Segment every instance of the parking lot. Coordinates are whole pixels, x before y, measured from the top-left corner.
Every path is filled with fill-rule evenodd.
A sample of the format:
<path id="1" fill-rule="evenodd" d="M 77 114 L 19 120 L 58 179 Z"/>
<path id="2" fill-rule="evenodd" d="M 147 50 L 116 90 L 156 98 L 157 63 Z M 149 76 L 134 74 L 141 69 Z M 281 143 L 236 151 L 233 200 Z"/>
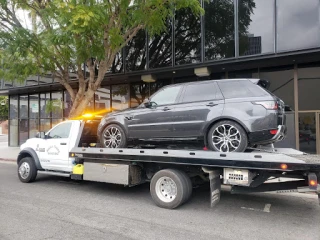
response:
<path id="1" fill-rule="evenodd" d="M 276 194 L 232 195 L 227 192 L 223 192 L 221 201 L 215 209 L 209 209 L 209 188 L 203 187 L 194 190 L 192 199 L 186 204 L 175 210 L 162 209 L 155 206 L 149 194 L 148 184 L 132 188 L 126 188 L 107 184 L 87 182 L 78 183 L 64 178 L 43 175 L 39 175 L 36 182 L 28 184 L 21 183 L 16 174 L 16 164 L 0 162 L 0 240 L 15 239 L 155 239 L 261 239 L 320 239 L 320 208 L 316 195 L 288 194 Z"/>

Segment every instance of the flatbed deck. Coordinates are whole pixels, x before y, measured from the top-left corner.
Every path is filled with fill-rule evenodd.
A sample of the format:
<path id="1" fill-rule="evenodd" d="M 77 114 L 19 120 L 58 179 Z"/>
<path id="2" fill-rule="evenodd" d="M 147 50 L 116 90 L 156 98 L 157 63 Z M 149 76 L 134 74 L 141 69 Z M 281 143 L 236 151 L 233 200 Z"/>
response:
<path id="1" fill-rule="evenodd" d="M 311 170 L 309 171 L 315 170 L 320 171 L 320 155 L 288 154 L 274 152 L 270 153 L 263 152 L 241 153 L 224 153 L 200 150 L 196 151 L 182 150 L 154 149 L 117 149 L 95 148 L 84 148 L 76 147 L 71 150 L 71 152 L 76 158 L 88 161 L 112 162 L 113 161 L 138 162 L 151 162 L 177 164 L 210 167 L 231 167 L 251 169 L 262 169 L 288 171 Z M 282 164 L 287 164 L 287 169 L 283 168 Z"/>

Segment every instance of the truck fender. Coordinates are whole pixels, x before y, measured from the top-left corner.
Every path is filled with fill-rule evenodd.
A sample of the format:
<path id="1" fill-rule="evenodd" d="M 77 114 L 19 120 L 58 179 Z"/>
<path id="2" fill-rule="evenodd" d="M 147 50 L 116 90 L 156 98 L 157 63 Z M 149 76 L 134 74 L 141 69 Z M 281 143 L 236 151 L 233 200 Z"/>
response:
<path id="1" fill-rule="evenodd" d="M 29 148 L 26 148 L 21 151 L 20 152 L 17 159 L 17 164 L 19 164 L 20 160 L 25 157 L 32 157 L 38 170 L 43 170 L 43 169 L 41 165 L 37 154 L 34 149 L 27 147 Z"/>

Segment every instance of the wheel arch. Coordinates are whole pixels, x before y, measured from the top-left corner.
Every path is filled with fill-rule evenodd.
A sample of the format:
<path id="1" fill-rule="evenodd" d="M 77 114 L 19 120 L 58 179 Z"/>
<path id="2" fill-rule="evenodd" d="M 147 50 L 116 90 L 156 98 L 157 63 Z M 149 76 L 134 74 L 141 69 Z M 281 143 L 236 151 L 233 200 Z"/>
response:
<path id="1" fill-rule="evenodd" d="M 211 128 L 212 126 L 218 122 L 223 121 L 232 121 L 240 125 L 245 131 L 248 138 L 248 133 L 250 132 L 247 126 L 240 121 L 239 119 L 233 117 L 229 117 L 230 116 L 226 117 L 221 117 L 214 119 L 213 120 L 209 122 L 203 130 L 204 142 L 204 143 L 207 148 L 208 143 L 208 139 L 207 138 L 208 132 Z"/>
<path id="2" fill-rule="evenodd" d="M 31 157 L 35 163 L 36 166 L 38 170 L 43 170 L 42 165 L 41 167 L 40 161 L 35 151 L 31 148 L 26 148 L 22 150 L 19 154 L 17 158 L 17 164 L 19 164 L 22 159 L 26 157 Z"/>

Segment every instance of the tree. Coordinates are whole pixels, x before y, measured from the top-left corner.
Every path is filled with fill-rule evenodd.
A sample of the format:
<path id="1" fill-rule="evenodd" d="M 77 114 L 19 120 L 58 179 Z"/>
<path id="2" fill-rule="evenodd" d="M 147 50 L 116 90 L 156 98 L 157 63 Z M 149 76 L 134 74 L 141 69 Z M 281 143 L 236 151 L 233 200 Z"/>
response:
<path id="1" fill-rule="evenodd" d="M 0 96 L 0 123 L 4 121 L 8 120 L 9 111 L 8 102 L 8 98 L 5 96 Z"/>
<path id="2" fill-rule="evenodd" d="M 64 86 L 70 95 L 72 102 L 72 106 L 69 117 L 80 115 L 94 96 L 95 91 L 99 88 L 102 81 L 109 70 L 118 66 L 116 63 L 121 57 L 118 52 L 135 37 L 140 30 L 146 30 L 151 37 L 158 34 L 165 30 L 168 18 L 172 17 L 176 10 L 188 8 L 196 15 L 201 15 L 203 11 L 198 0 L 70 0 L 66 1 L 52 0 L 0 0 L 0 58 L 1 62 L 0 77 L 9 81 L 18 80 L 22 81 L 30 75 L 52 73 L 53 77 Z M 70 73 L 77 75 L 78 85 L 75 90 L 70 84 Z M 23 16 L 25 12 L 32 20 L 30 24 Z"/>

